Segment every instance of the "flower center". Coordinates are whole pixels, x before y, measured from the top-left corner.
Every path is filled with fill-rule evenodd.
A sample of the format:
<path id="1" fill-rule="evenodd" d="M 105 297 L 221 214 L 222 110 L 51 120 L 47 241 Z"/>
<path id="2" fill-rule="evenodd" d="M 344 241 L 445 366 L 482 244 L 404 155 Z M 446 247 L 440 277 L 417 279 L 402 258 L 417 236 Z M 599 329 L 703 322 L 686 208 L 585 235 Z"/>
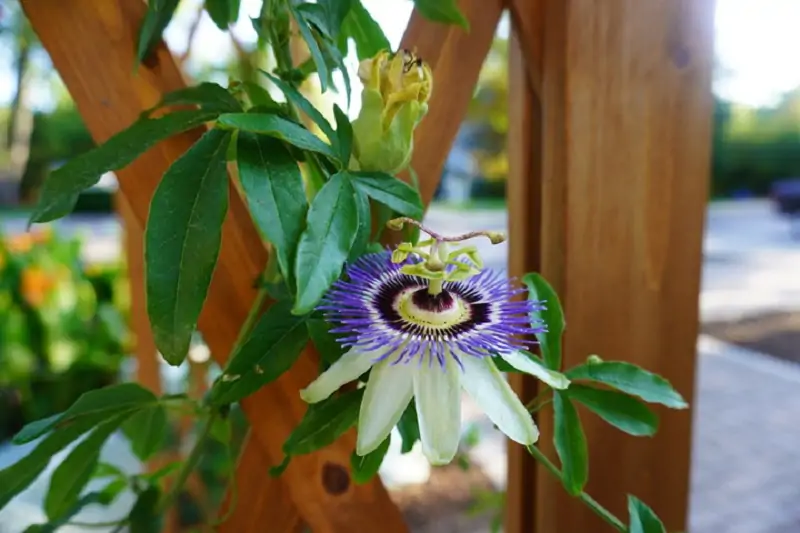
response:
<path id="1" fill-rule="evenodd" d="M 457 296 L 446 290 L 434 295 L 430 294 L 426 288 L 414 288 L 402 292 L 398 297 L 396 307 L 398 314 L 406 321 L 422 326 L 435 329 L 445 329 L 468 320 L 470 316 L 469 306 Z"/>

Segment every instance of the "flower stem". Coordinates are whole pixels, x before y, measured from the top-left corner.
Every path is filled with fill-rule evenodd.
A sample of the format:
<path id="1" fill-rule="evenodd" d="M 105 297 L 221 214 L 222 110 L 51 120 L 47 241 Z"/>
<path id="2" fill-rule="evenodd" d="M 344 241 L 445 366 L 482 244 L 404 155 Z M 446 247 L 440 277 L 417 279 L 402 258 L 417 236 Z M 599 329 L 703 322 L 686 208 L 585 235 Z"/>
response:
<path id="1" fill-rule="evenodd" d="M 169 493 L 163 499 L 159 507 L 159 512 L 163 513 L 172 506 L 183 488 L 188 478 L 199 462 L 203 454 L 203 445 L 210 433 L 213 425 L 219 415 L 217 410 L 213 408 L 209 413 L 188 458 L 180 471 L 176 480 Z"/>
<path id="2" fill-rule="evenodd" d="M 602 519 L 621 533 L 628 533 L 628 529 L 621 520 L 620 520 L 593 498 L 585 492 L 581 492 L 577 497 Z M 551 473 L 554 477 L 563 482 L 563 476 L 559 469 L 535 446 L 531 445 L 526 447 L 529 453 Z"/>

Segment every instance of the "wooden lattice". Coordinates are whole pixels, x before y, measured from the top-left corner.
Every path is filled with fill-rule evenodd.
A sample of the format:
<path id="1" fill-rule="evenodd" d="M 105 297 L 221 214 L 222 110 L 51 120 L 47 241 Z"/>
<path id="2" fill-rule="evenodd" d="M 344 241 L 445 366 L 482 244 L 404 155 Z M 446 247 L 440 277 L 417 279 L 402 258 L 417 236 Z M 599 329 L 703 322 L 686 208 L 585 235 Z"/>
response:
<path id="1" fill-rule="evenodd" d="M 594 350 L 605 357 L 633 361 L 665 375 L 690 400 L 693 383 L 702 226 L 709 158 L 711 104 L 710 81 L 714 0 L 507 0 L 462 0 L 459 5 L 470 21 L 471 31 L 430 23 L 414 13 L 402 44 L 416 49 L 434 69 L 435 85 L 429 113 L 416 133 L 413 166 L 420 177 L 423 200 L 429 202 L 436 188 L 443 163 L 465 111 L 503 9 L 510 8 L 513 22 L 510 89 L 509 194 L 512 274 L 539 269 L 560 290 L 569 322 L 564 359 L 573 365 Z M 351 482 L 347 467 L 355 438 L 352 432 L 325 450 L 295 459 L 279 480 L 268 477 L 267 468 L 282 461 L 281 445 L 307 408 L 296 393 L 317 375 L 316 355 L 311 346 L 290 372 L 241 403 L 252 428 L 236 469 L 239 503 L 220 531 L 295 533 L 305 525 L 315 532 L 390 533 L 408 530 L 380 481 L 358 486 Z M 135 36 L 146 7 L 141 0 L 22 0 L 22 5 L 96 141 L 102 142 L 128 125 L 166 93 L 185 86 L 180 71 L 164 44 L 135 72 Z M 624 491 L 635 492 L 656 509 L 671 530 L 685 527 L 689 467 L 690 413 L 665 416 L 658 438 L 634 441 L 584 417 L 591 451 L 591 492 L 621 515 Z M 241 198 L 232 193 L 219 261 L 199 326 L 216 360 L 222 364 L 256 295 L 253 285 L 268 257 Z M 600 531 L 601 525 L 548 478 L 538 475 L 530 459 L 515 446 L 510 448 L 507 533 L 564 533 Z M 128 231 L 140 231 L 159 177 L 202 133 L 197 130 L 163 141 L 117 174 L 128 210 Z M 518 391 L 526 398 L 534 393 L 532 382 L 515 378 Z M 544 435 L 550 434 L 549 420 L 541 420 Z"/>

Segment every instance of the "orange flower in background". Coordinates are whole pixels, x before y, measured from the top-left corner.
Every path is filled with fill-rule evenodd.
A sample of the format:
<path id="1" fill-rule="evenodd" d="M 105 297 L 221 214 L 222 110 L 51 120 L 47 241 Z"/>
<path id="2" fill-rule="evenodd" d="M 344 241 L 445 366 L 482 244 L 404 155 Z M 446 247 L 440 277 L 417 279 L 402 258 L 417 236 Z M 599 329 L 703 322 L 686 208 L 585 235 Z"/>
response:
<path id="1" fill-rule="evenodd" d="M 29 233 L 24 233 L 7 238 L 7 248 L 12 253 L 25 253 L 31 250 L 34 244 L 34 237 Z"/>
<path id="2" fill-rule="evenodd" d="M 35 266 L 26 268 L 22 273 L 20 290 L 23 297 L 32 307 L 39 307 L 44 303 L 55 285 L 55 279 L 47 273 L 44 269 Z"/>
<path id="3" fill-rule="evenodd" d="M 44 244 L 49 243 L 52 239 L 54 233 L 52 227 L 48 226 L 28 233 L 30 235 L 34 244 Z"/>

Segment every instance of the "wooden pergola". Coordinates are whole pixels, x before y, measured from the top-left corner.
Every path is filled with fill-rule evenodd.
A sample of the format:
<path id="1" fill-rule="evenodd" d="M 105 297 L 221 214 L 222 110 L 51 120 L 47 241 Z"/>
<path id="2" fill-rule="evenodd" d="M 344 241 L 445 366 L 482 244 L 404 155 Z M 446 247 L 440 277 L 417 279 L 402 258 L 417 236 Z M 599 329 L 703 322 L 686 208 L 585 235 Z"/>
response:
<path id="1" fill-rule="evenodd" d="M 462 0 L 459 5 L 470 21 L 471 31 L 432 23 L 413 13 L 402 46 L 413 48 L 434 68 L 435 86 L 428 115 L 417 132 L 412 166 L 419 174 L 423 201 L 430 201 L 503 10 L 510 9 L 513 23 L 510 66 L 509 206 L 511 274 L 539 271 L 559 290 L 566 312 L 565 365 L 577 364 L 591 354 L 634 362 L 663 375 L 691 402 L 694 379 L 702 237 L 710 150 L 713 0 Z M 241 403 L 251 428 L 237 468 L 238 504 L 220 532 L 300 532 L 305 524 L 314 532 L 402 533 L 408 528 L 380 481 L 358 486 L 350 480 L 348 467 L 356 436 L 351 432 L 325 450 L 295 458 L 280 479 L 270 478 L 266 470 L 282 460 L 281 445 L 307 409 L 297 392 L 317 375 L 316 356 L 311 345 L 292 370 Z M 135 38 L 146 7 L 142 0 L 22 0 L 22 5 L 96 141 L 102 142 L 131 123 L 168 92 L 184 87 L 184 79 L 164 43 L 135 71 Z M 689 486 L 691 411 L 663 413 L 660 431 L 654 439 L 633 439 L 587 416 L 583 418 L 591 452 L 589 492 L 614 512 L 624 516 L 625 492 L 634 493 L 653 507 L 671 531 L 685 529 Z M 199 327 L 216 360 L 222 365 L 256 296 L 253 283 L 266 264 L 267 253 L 239 194 L 231 194 L 219 261 Z M 563 533 L 605 531 L 606 526 L 536 466 L 521 447 L 510 446 L 506 533 Z M 153 192 L 162 174 L 203 132 L 194 130 L 160 143 L 118 174 L 131 252 L 141 247 L 141 231 Z M 142 361 L 153 361 L 154 348 L 146 319 L 141 265 L 133 255 L 134 311 Z M 514 376 L 516 389 L 527 399 L 536 394 L 534 381 Z M 545 416 L 540 422 L 545 436 L 553 434 Z M 155 372 L 140 365 L 142 377 Z"/>

